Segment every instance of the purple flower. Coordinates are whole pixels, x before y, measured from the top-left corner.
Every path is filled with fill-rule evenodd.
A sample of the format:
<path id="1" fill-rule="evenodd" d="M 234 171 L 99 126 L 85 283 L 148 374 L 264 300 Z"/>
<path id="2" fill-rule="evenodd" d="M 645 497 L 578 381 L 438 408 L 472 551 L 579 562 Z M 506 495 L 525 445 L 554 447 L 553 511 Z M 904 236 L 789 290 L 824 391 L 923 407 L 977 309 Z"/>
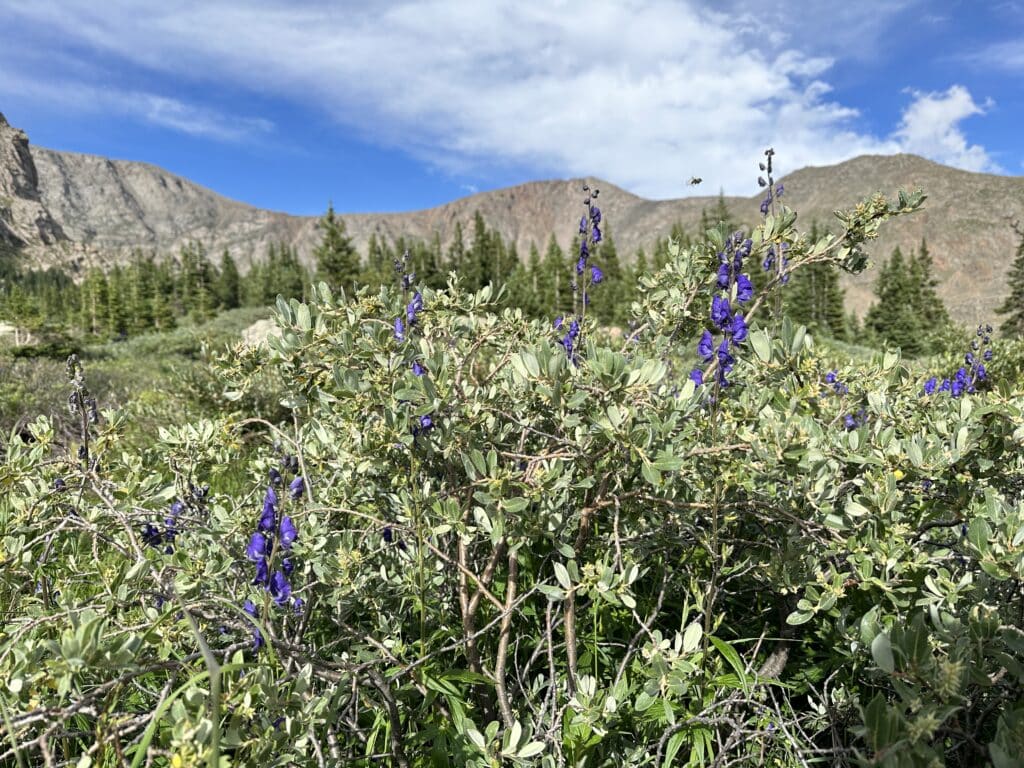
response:
<path id="1" fill-rule="evenodd" d="M 591 280 L 593 284 L 598 284 L 602 281 L 604 276 L 602 270 L 596 266 L 591 266 Z"/>
<path id="2" fill-rule="evenodd" d="M 302 598 L 295 598 L 293 602 L 293 609 L 296 616 L 301 616 L 304 610 L 305 603 Z"/>
<path id="3" fill-rule="evenodd" d="M 844 424 L 847 430 L 852 430 L 856 428 L 857 424 L 855 418 L 850 414 L 846 414 L 844 417 Z"/>
<path id="4" fill-rule="evenodd" d="M 718 269 L 717 276 L 717 283 L 720 289 L 724 289 L 728 288 L 730 280 L 730 267 L 728 263 L 721 263 Z"/>
<path id="5" fill-rule="evenodd" d="M 931 395 L 935 392 L 937 385 L 937 381 L 936 377 L 931 377 L 926 381 L 924 385 L 923 392 L 926 395 Z"/>
<path id="6" fill-rule="evenodd" d="M 749 278 L 746 274 L 739 274 L 736 279 L 737 291 L 737 301 L 742 303 L 750 300 L 753 296 L 754 290 L 751 282 Z"/>
<path id="7" fill-rule="evenodd" d="M 290 599 L 292 590 L 290 585 L 284 573 L 280 571 L 275 571 L 270 581 L 269 587 L 269 591 L 278 606 L 282 606 Z"/>
<path id="8" fill-rule="evenodd" d="M 587 228 L 587 219 L 586 215 L 582 215 L 580 220 L 579 229 L 579 234 L 582 235 L 586 234 Z"/>
<path id="9" fill-rule="evenodd" d="M 705 362 L 710 361 L 714 353 L 714 345 L 713 338 L 710 332 L 705 329 L 699 342 L 697 350 L 700 358 Z"/>
<path id="10" fill-rule="evenodd" d="M 991 349 L 988 349 L 984 351 L 983 355 L 983 359 L 986 361 L 990 361 L 992 358 L 993 353 Z"/>
<path id="11" fill-rule="evenodd" d="M 589 212 L 591 220 L 594 225 L 599 225 L 602 220 L 602 215 L 600 209 L 596 206 L 590 206 Z"/>
<path id="12" fill-rule="evenodd" d="M 268 584 L 269 576 L 269 561 L 264 557 L 257 561 L 256 568 L 256 574 L 253 581 L 253 585 L 260 585 L 265 586 Z"/>
<path id="13" fill-rule="evenodd" d="M 159 546 L 162 542 L 162 535 L 159 529 L 151 523 L 147 523 L 143 528 L 142 533 L 142 537 L 143 543 L 153 547 Z"/>
<path id="14" fill-rule="evenodd" d="M 829 384 L 834 384 L 837 380 L 837 370 L 831 370 L 826 374 L 825 378 L 825 382 Z"/>
<path id="15" fill-rule="evenodd" d="M 297 500 L 302 497 L 304 490 L 304 481 L 302 476 L 297 476 L 290 484 L 289 488 L 291 500 Z"/>
<path id="16" fill-rule="evenodd" d="M 732 371 L 735 358 L 729 352 L 729 341 L 724 338 L 718 348 L 717 354 L 720 370 L 724 373 L 728 373 Z"/>
<path id="17" fill-rule="evenodd" d="M 576 270 L 577 274 L 582 274 L 586 267 L 586 259 L 581 255 L 576 265 Z"/>
<path id="18" fill-rule="evenodd" d="M 243 611 L 254 618 L 258 617 L 257 609 L 254 603 L 250 600 L 246 599 L 243 604 Z"/>
<path id="19" fill-rule="evenodd" d="M 284 549 L 288 550 L 297 538 L 297 530 L 290 516 L 282 516 L 279 531 L 279 536 L 281 544 Z"/>
<path id="20" fill-rule="evenodd" d="M 276 510 L 274 505 L 268 497 L 264 500 L 264 505 L 258 525 L 259 531 L 270 532 L 274 530 L 276 518 Z"/>
<path id="21" fill-rule="evenodd" d="M 602 235 L 600 228 L 595 224 L 592 231 L 592 243 L 595 244 L 601 243 Z"/>
<path id="22" fill-rule="evenodd" d="M 417 361 L 412 362 L 412 371 L 415 376 L 421 376 L 425 375 L 426 369 Z"/>
<path id="23" fill-rule="evenodd" d="M 281 485 L 283 481 L 282 477 L 279 471 L 275 468 L 271 468 L 269 472 L 269 477 L 271 484 L 276 485 Z"/>
<path id="24" fill-rule="evenodd" d="M 427 431 L 433 427 L 433 422 L 432 418 L 430 414 L 427 414 L 420 417 L 419 422 L 420 427 L 423 431 Z"/>
<path id="25" fill-rule="evenodd" d="M 294 564 L 291 558 L 285 557 L 282 561 L 282 569 L 285 574 L 290 576 L 294 569 Z"/>
<path id="26" fill-rule="evenodd" d="M 742 314 L 737 312 L 732 321 L 730 328 L 732 337 L 732 341 L 736 344 L 742 343 L 747 338 L 748 332 L 748 327 Z"/>
<path id="27" fill-rule="evenodd" d="M 590 255 L 588 246 L 586 240 L 582 240 L 580 243 L 579 254 L 581 260 L 586 260 Z"/>
<path id="28" fill-rule="evenodd" d="M 762 201 L 760 207 L 760 211 L 762 215 L 767 215 L 768 211 L 769 213 L 771 198 L 767 198 Z"/>
<path id="29" fill-rule="evenodd" d="M 978 380 L 984 381 L 987 375 L 986 368 L 984 364 L 978 364 L 976 367 L 976 375 Z"/>
<path id="30" fill-rule="evenodd" d="M 784 193 L 784 186 L 782 183 L 778 183 L 776 187 L 776 197 L 781 197 Z"/>
<path id="31" fill-rule="evenodd" d="M 394 539 L 394 534 L 393 530 L 391 526 L 385 526 L 382 532 L 382 537 L 384 542 L 388 544 L 392 543 Z"/>
<path id="32" fill-rule="evenodd" d="M 714 296 L 711 311 L 711 321 L 718 327 L 724 329 L 729 322 L 731 313 L 729 301 L 723 297 Z"/>
<path id="33" fill-rule="evenodd" d="M 421 312 L 424 306 L 421 293 L 418 290 L 414 295 L 412 301 L 407 306 L 406 311 L 408 324 L 411 326 L 415 324 L 417 312 Z"/>
<path id="34" fill-rule="evenodd" d="M 689 375 L 689 379 L 694 382 L 696 386 L 701 386 L 703 383 L 703 372 L 698 368 L 694 368 Z"/>
<path id="35" fill-rule="evenodd" d="M 557 330 L 561 329 L 563 322 L 563 316 L 558 316 L 554 322 L 554 329 Z"/>
<path id="36" fill-rule="evenodd" d="M 263 558 L 267 555 L 268 543 L 266 536 L 260 532 L 256 532 L 252 534 L 246 550 L 246 556 L 251 560 L 255 562 Z"/>
<path id="37" fill-rule="evenodd" d="M 402 321 L 400 317 L 395 319 L 394 324 L 394 337 L 397 341 L 401 342 L 405 340 L 404 326 Z"/>

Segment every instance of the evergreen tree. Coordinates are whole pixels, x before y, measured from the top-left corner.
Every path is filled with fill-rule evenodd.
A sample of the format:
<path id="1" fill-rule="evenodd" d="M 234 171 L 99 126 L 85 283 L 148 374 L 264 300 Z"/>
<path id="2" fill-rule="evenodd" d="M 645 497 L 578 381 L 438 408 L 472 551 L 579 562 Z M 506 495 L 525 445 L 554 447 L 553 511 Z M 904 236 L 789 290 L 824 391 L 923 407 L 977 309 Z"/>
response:
<path id="1" fill-rule="evenodd" d="M 878 302 L 870 308 L 865 319 L 865 328 L 878 339 L 901 348 L 905 355 L 912 357 L 921 353 L 924 348 L 923 340 L 924 328 L 913 307 L 914 295 L 917 289 L 901 250 L 897 247 L 881 269 L 875 290 Z"/>
<path id="2" fill-rule="evenodd" d="M 220 306 L 224 309 L 233 309 L 241 306 L 241 278 L 235 261 L 227 249 L 225 248 L 222 254 L 216 292 Z"/>
<path id="3" fill-rule="evenodd" d="M 1010 286 L 1010 292 L 1003 304 L 995 312 L 1007 316 L 1000 327 L 1001 334 L 1016 337 L 1024 336 L 1024 229 L 1018 223 L 1014 223 L 1013 227 L 1020 240 L 1015 257 L 1006 280 Z"/>
<path id="4" fill-rule="evenodd" d="M 724 195 L 724 191 L 720 189 L 716 202 L 710 211 L 703 208 L 701 212 L 700 231 L 701 236 L 710 229 L 716 228 L 720 225 L 724 225 L 723 229 L 728 233 L 732 233 L 738 229 L 738 225 L 731 211 L 726 203 Z"/>
<path id="5" fill-rule="evenodd" d="M 326 282 L 333 288 L 342 287 L 348 295 L 353 292 L 360 275 L 359 255 L 346 233 L 346 228 L 342 219 L 335 214 L 332 204 L 328 208 L 324 217 L 319 220 L 318 227 L 322 232 L 322 240 L 314 251 L 316 265 L 317 279 Z"/>

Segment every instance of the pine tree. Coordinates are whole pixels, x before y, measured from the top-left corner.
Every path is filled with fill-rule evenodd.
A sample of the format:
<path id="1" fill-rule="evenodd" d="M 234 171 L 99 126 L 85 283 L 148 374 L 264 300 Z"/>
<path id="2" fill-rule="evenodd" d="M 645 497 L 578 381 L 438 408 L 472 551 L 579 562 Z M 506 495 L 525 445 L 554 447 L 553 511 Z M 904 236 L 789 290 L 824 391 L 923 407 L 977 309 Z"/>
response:
<path id="1" fill-rule="evenodd" d="M 925 329 L 913 307 L 914 298 L 917 288 L 901 250 L 897 247 L 881 269 L 875 290 L 878 302 L 870 308 L 865 319 L 865 327 L 880 340 L 899 347 L 907 357 L 912 357 L 922 353 L 924 349 L 923 336 Z"/>
<path id="2" fill-rule="evenodd" d="M 241 306 L 241 278 L 235 261 L 227 249 L 225 248 L 222 254 L 216 292 L 218 301 L 222 309 L 233 309 Z"/>
<path id="3" fill-rule="evenodd" d="M 995 311 L 999 314 L 1009 316 L 1000 326 L 1000 332 L 1005 335 L 1016 337 L 1024 336 L 1024 229 L 1016 222 L 1012 225 L 1020 240 L 1015 257 L 1006 280 L 1010 287 L 1010 292 L 1003 304 Z"/>
<path id="4" fill-rule="evenodd" d="M 317 227 L 323 232 L 321 241 L 314 251 L 316 265 L 317 279 L 326 282 L 333 288 L 342 287 L 347 294 L 353 292 L 360 275 L 359 255 L 346 233 L 346 228 L 342 219 L 336 215 L 331 203 L 326 213 L 320 220 Z"/>
<path id="5" fill-rule="evenodd" d="M 738 225 L 731 211 L 725 201 L 724 191 L 720 189 L 716 202 L 710 211 L 702 209 L 701 213 L 700 230 L 701 237 L 709 229 L 717 228 L 721 223 L 725 232 L 732 233 L 738 229 Z"/>

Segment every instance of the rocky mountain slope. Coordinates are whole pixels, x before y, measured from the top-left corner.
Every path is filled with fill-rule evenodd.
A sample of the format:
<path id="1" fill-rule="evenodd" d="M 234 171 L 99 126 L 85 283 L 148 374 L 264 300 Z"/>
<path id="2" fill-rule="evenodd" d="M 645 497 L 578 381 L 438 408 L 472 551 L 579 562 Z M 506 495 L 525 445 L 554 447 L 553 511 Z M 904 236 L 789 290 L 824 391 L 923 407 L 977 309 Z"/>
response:
<path id="1" fill-rule="evenodd" d="M 228 249 L 243 266 L 262 258 L 271 243 L 283 242 L 293 246 L 308 261 L 318 238 L 315 219 L 262 210 L 226 198 L 154 166 L 34 147 L 0 115 L 0 243 L 16 247 L 35 264 L 61 264 L 72 269 L 124 260 L 136 247 L 169 255 L 190 241 L 201 240 L 212 254 Z M 801 212 L 803 222 L 832 223 L 832 210 L 851 205 L 875 191 L 922 188 L 930 195 L 924 213 L 890 224 L 872 250 L 877 259 L 886 257 L 896 245 L 911 251 L 926 236 L 941 285 L 939 291 L 954 317 L 965 325 L 992 319 L 991 309 L 1008 291 L 1003 281 L 1018 242 L 1007 219 L 1024 219 L 1024 178 L 968 173 L 909 155 L 859 157 L 834 166 L 804 169 L 785 176 L 786 202 Z M 357 246 L 363 248 L 373 232 L 386 239 L 402 235 L 450 242 L 459 221 L 469 235 L 476 210 L 525 256 L 534 242 L 541 249 L 552 232 L 564 246 L 572 239 L 581 209 L 580 180 L 534 182 L 466 197 L 435 208 L 404 213 L 346 214 L 340 211 Z M 621 253 L 629 259 L 639 246 L 648 246 L 678 221 L 692 230 L 700 220 L 701 211 L 715 204 L 715 196 L 658 201 L 645 200 L 603 181 L 590 179 L 601 191 L 601 205 Z M 845 279 L 848 308 L 862 314 L 872 302 L 873 272 Z M 751 225 L 758 219 L 759 194 L 725 199 L 737 219 Z"/>

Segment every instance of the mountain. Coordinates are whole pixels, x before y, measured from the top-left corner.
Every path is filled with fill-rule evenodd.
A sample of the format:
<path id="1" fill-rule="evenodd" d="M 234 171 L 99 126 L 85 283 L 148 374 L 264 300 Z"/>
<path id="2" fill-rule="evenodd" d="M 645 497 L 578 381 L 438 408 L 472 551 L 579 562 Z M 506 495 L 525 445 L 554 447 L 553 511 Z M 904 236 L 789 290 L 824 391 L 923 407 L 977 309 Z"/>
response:
<path id="1" fill-rule="evenodd" d="M 316 219 L 263 210 L 226 198 L 155 166 L 35 147 L 0 115 L 0 245 L 17 248 L 32 264 L 61 265 L 72 270 L 124 260 L 136 248 L 174 254 L 189 241 L 201 241 L 213 255 L 227 248 L 243 267 L 263 257 L 272 242 L 291 244 L 308 263 L 318 238 Z M 923 188 L 929 197 L 924 212 L 889 224 L 869 250 L 879 260 L 887 257 L 895 246 L 912 252 L 925 236 L 934 260 L 940 294 L 954 318 L 965 325 L 994 320 L 990 310 L 1009 292 L 1004 280 L 1018 242 L 1007 220 L 1024 218 L 1024 178 L 965 172 L 910 155 L 859 157 L 836 165 L 799 170 L 783 178 L 786 202 L 800 212 L 803 223 L 831 224 L 834 209 L 848 207 L 876 191 Z M 356 245 L 363 250 L 372 233 L 387 239 L 401 235 L 450 242 L 459 222 L 469 238 L 477 211 L 525 257 L 533 243 L 542 250 L 552 232 L 564 247 L 572 239 L 582 208 L 581 179 L 534 182 L 469 196 L 435 208 L 402 213 L 341 214 Z M 603 181 L 590 179 L 588 183 L 601 189 L 600 203 L 620 253 L 631 257 L 639 246 L 649 246 L 677 222 L 694 231 L 703 211 L 716 205 L 716 196 L 656 201 L 643 199 Z M 844 276 L 848 308 L 862 315 L 871 303 L 874 271 L 858 276 Z M 749 197 L 724 198 L 736 218 L 748 226 L 757 222 L 760 194 Z"/>

